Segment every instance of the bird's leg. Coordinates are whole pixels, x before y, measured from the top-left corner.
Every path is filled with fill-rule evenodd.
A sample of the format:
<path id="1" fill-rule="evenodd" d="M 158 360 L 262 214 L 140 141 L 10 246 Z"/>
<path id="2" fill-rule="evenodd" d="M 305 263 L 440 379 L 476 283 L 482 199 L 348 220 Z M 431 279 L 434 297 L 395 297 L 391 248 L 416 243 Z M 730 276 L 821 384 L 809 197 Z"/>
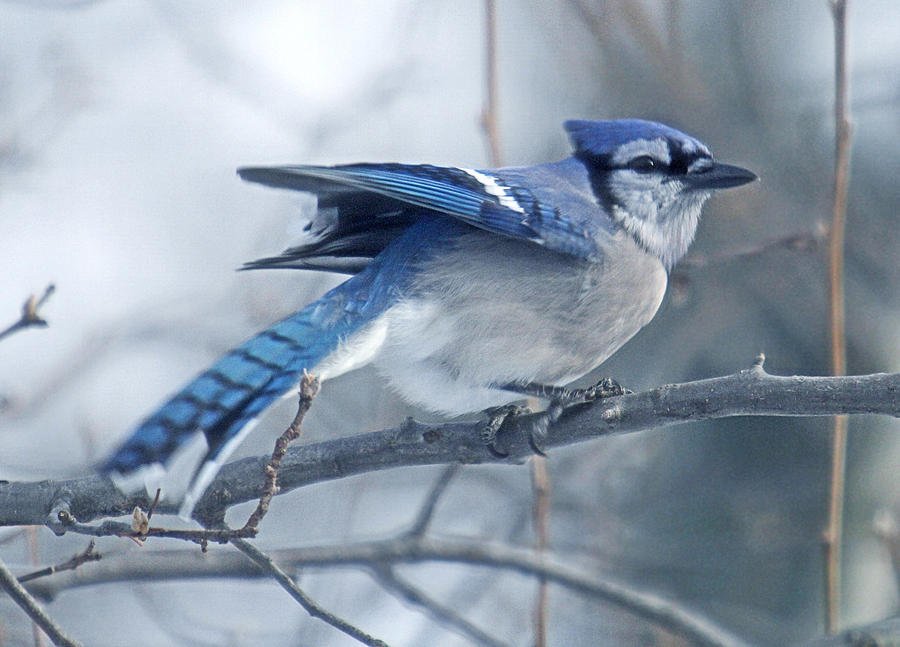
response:
<path id="1" fill-rule="evenodd" d="M 632 392 L 624 388 L 611 378 L 604 378 L 587 388 L 570 390 L 569 394 L 574 397 L 576 401 L 590 402 L 610 397 L 620 396 Z"/>
<path id="2" fill-rule="evenodd" d="M 574 389 L 552 385 L 536 383 L 508 383 L 497 388 L 521 394 L 548 399 L 552 402 L 557 401 L 561 404 L 572 404 L 578 402 L 588 402 L 605 398 L 622 395 L 630 392 L 622 387 L 614 380 L 610 378 L 604 378 L 590 387 Z"/>
<path id="3" fill-rule="evenodd" d="M 529 445 L 535 454 L 546 455 L 543 446 L 550 426 L 558 420 L 567 404 L 596 401 L 604 398 L 622 395 L 629 392 L 611 378 L 605 378 L 590 387 L 575 389 L 537 383 L 510 383 L 498 388 L 526 395 L 550 400 L 550 403 L 546 410 L 537 417 L 530 430 L 526 432 Z M 488 447 L 493 454 L 499 454 L 493 444 L 497 431 L 510 414 L 506 414 L 493 430 Z"/>
<path id="4" fill-rule="evenodd" d="M 481 430 L 481 437 L 484 443 L 491 454 L 498 458 L 504 458 L 509 455 L 498 450 L 495 444 L 497 433 L 504 423 L 518 416 L 532 413 L 529 408 L 513 404 L 509 404 L 501 406 L 489 408 L 484 411 L 488 418 Z"/>

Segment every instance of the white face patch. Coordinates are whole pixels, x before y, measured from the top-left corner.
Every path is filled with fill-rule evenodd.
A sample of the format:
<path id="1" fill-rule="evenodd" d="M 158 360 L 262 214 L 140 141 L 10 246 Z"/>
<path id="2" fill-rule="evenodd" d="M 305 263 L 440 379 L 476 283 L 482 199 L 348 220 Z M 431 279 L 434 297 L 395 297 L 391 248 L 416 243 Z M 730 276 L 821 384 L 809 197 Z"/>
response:
<path id="1" fill-rule="evenodd" d="M 651 140 L 645 139 L 640 139 L 631 141 L 619 147 L 616 151 L 612 158 L 612 163 L 617 166 L 625 165 L 630 160 L 643 155 L 648 155 L 661 162 L 667 165 L 671 162 L 669 147 L 667 140 L 663 138 L 656 138 Z"/>
<path id="2" fill-rule="evenodd" d="M 701 172 L 710 169 L 713 165 L 713 160 L 709 157 L 700 157 L 692 162 L 688 168 L 688 172 L 691 173 Z"/>
<path id="3" fill-rule="evenodd" d="M 498 183 L 497 179 L 493 177 L 472 169 L 464 168 L 458 168 L 472 177 L 479 182 L 487 193 L 498 198 L 501 205 L 524 215 L 525 211 L 511 194 L 509 188 Z"/>

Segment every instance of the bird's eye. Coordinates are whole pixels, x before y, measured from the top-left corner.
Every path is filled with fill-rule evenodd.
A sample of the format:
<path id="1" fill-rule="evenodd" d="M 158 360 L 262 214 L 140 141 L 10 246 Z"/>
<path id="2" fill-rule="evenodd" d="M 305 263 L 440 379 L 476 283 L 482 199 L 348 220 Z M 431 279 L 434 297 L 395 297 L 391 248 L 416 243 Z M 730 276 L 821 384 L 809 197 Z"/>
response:
<path id="1" fill-rule="evenodd" d="M 656 169 L 657 163 L 650 155 L 643 155 L 632 159 L 628 162 L 627 167 L 636 172 L 644 174 L 652 172 Z"/>

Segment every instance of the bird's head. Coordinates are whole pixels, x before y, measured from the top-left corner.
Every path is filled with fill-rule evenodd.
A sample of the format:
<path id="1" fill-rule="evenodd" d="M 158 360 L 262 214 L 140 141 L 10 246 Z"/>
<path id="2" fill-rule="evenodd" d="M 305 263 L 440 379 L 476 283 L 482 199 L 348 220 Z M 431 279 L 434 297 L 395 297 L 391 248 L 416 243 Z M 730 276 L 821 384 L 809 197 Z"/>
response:
<path id="1" fill-rule="evenodd" d="M 703 143 L 679 131 L 659 123 L 633 119 L 609 121 L 567 121 L 565 127 L 576 150 L 575 155 L 587 168 L 594 193 L 605 210 L 646 249 L 657 256 L 667 268 L 671 268 L 685 253 L 695 234 L 702 206 L 714 190 L 738 186 L 756 180 L 756 175 L 746 169 L 714 161 L 711 152 Z"/>

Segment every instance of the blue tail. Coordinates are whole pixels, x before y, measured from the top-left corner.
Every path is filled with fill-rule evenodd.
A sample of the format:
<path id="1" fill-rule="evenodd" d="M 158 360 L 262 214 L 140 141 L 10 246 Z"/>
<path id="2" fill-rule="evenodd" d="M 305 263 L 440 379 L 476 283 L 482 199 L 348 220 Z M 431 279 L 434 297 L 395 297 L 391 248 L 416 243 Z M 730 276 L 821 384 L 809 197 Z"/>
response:
<path id="1" fill-rule="evenodd" d="M 137 428 L 133 434 L 100 469 L 104 473 L 133 474 L 141 468 L 156 463 L 164 465 L 200 431 L 205 435 L 208 451 L 204 462 L 192 480 L 191 499 L 198 497 L 215 474 L 218 466 L 249 430 L 248 425 L 269 405 L 298 383 L 304 369 L 310 370 L 337 348 L 340 343 L 378 315 L 381 309 L 360 299 L 370 287 L 366 271 L 332 290 L 317 301 L 277 323 L 229 352 L 175 395 Z"/>

